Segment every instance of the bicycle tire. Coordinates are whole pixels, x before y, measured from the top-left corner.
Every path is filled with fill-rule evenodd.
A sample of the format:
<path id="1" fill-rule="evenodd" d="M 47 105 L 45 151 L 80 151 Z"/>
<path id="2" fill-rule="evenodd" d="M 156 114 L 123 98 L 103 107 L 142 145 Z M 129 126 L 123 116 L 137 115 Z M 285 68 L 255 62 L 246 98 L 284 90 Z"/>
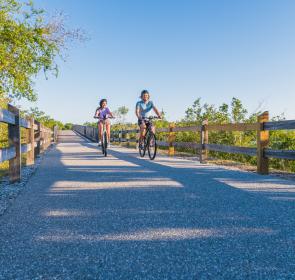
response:
<path id="1" fill-rule="evenodd" d="M 148 153 L 150 160 L 154 160 L 156 156 L 157 152 L 157 144 L 156 137 L 154 133 L 150 133 L 147 144 Z"/>
<path id="2" fill-rule="evenodd" d="M 104 147 L 104 143 L 102 138 L 101 145 L 101 149 L 103 156 L 105 152 Z"/>
<path id="3" fill-rule="evenodd" d="M 103 136 L 104 140 L 103 143 L 104 149 L 103 147 L 104 152 L 103 153 L 106 158 L 107 154 L 107 143 L 108 145 L 107 140 L 107 136 L 106 131 Z"/>

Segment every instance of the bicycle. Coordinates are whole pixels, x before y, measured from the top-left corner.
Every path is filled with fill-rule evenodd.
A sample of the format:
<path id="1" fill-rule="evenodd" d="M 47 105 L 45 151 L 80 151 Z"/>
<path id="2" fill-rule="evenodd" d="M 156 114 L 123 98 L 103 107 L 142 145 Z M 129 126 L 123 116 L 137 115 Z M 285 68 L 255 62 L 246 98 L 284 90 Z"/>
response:
<path id="1" fill-rule="evenodd" d="M 107 119 L 111 119 L 111 117 L 104 117 L 103 120 L 101 120 L 103 123 L 103 131 L 102 135 L 101 144 L 102 153 L 106 158 L 107 156 L 107 149 L 108 141 L 106 127 L 106 121 Z M 97 118 L 96 116 L 95 118 Z"/>
<path id="2" fill-rule="evenodd" d="M 156 156 L 157 152 L 157 141 L 156 136 L 153 132 L 152 129 L 153 125 L 152 120 L 160 118 L 156 117 L 153 116 L 153 117 L 144 118 L 143 120 L 145 121 L 146 125 L 146 132 L 144 137 L 143 140 L 139 141 L 139 153 L 141 157 L 144 157 L 147 149 L 149 157 L 151 160 L 154 160 Z"/>

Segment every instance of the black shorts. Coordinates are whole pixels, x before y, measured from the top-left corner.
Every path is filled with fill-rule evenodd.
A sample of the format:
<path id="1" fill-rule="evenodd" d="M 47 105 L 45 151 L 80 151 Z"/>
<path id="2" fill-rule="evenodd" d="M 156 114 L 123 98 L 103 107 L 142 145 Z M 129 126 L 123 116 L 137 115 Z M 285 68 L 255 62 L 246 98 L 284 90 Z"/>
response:
<path id="1" fill-rule="evenodd" d="M 138 119 L 138 125 L 141 126 L 143 124 L 147 125 L 145 126 L 147 127 L 151 125 L 151 123 L 147 120 Z"/>

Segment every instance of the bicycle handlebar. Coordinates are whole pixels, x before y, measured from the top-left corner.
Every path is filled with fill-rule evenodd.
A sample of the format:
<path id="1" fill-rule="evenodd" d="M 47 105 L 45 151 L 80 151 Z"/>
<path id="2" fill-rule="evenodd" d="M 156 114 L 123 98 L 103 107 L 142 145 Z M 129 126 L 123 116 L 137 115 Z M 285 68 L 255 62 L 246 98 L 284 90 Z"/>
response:
<path id="1" fill-rule="evenodd" d="M 109 117 L 104 117 L 103 120 L 110 119 L 115 119 L 115 117 L 107 116 Z M 94 116 L 95 119 L 100 119 L 100 117 L 98 117 Z"/>
<path id="2" fill-rule="evenodd" d="M 160 117 L 156 116 L 149 116 L 151 117 L 147 117 L 141 118 L 144 120 L 149 120 L 162 119 Z"/>

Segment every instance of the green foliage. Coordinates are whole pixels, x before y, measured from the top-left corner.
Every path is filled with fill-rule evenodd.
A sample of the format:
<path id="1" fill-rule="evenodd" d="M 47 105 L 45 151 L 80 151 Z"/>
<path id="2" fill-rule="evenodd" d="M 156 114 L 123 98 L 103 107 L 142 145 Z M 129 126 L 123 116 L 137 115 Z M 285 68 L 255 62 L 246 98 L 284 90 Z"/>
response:
<path id="1" fill-rule="evenodd" d="M 87 122 L 83 123 L 83 126 L 96 127 L 97 127 L 97 122 Z"/>
<path id="2" fill-rule="evenodd" d="M 256 120 L 256 116 L 260 113 L 259 112 L 247 117 L 247 110 L 243 106 L 241 101 L 237 98 L 233 98 L 230 105 L 224 103 L 220 106 L 217 109 L 215 105 L 205 103 L 201 105 L 201 99 L 199 98 L 194 101 L 193 105 L 186 110 L 185 114 L 185 118 L 183 121 L 188 123 L 190 122 L 198 124 L 201 124 L 204 120 L 208 120 L 209 123 L 216 123 L 220 124 L 227 123 L 252 122 Z"/>
<path id="3" fill-rule="evenodd" d="M 129 111 L 129 108 L 125 106 L 123 106 L 119 107 L 116 111 L 114 111 L 115 118 L 116 116 L 117 123 L 125 124 L 126 120 L 126 117 Z"/>
<path id="4" fill-rule="evenodd" d="M 72 130 L 73 124 L 71 123 L 65 123 L 63 129 L 66 130 Z"/>
<path id="5" fill-rule="evenodd" d="M 79 38 L 79 31 L 66 30 L 63 20 L 55 18 L 48 22 L 45 21 L 45 14 L 44 10 L 35 9 L 32 1 L 27 2 L 18 0 L 0 0 L 0 96 L 8 96 L 12 98 L 25 98 L 31 101 L 36 101 L 36 95 L 33 88 L 33 79 L 41 70 L 45 73 L 51 72 L 57 75 L 57 66 L 55 61 L 56 57 L 60 56 L 66 41 Z"/>
<path id="6" fill-rule="evenodd" d="M 65 129 L 63 123 L 54 119 L 36 107 L 32 108 L 31 108 L 28 110 L 21 111 L 21 115 L 24 117 L 32 117 L 36 120 L 43 124 L 45 126 L 52 129 L 57 125 L 59 128 L 60 129 Z M 69 123 L 68 125 L 70 125 Z"/>
<path id="7" fill-rule="evenodd" d="M 177 127 L 199 125 L 205 120 L 209 120 L 209 124 L 242 123 L 253 123 L 257 122 L 257 117 L 261 112 L 258 111 L 250 115 L 239 99 L 233 97 L 229 105 L 225 103 L 218 107 L 214 105 L 206 103 L 202 104 L 201 100 L 199 97 L 193 104 L 193 105 L 186 110 L 184 119 L 175 123 Z M 231 132 L 213 131 L 209 133 L 209 143 L 247 147 L 256 147 L 256 131 L 236 132 Z M 270 131 L 270 148 L 280 150 L 295 150 L 295 131 Z M 210 152 L 209 155 L 213 158 L 224 160 L 232 160 L 247 164 L 256 165 L 256 157 L 252 157 L 243 155 L 217 152 Z M 276 159 L 270 159 L 270 166 L 277 169 L 295 172 L 295 162 L 291 161 Z M 196 132 L 178 132 L 176 135 L 176 142 L 200 142 L 200 133 Z M 165 120 L 155 121 L 156 128 L 169 127 L 169 123 Z M 157 133 L 157 136 L 160 141 L 167 141 L 168 133 Z M 193 153 L 195 154 L 196 150 L 185 148 L 177 148 L 178 151 Z M 285 118 L 283 114 L 273 118 L 272 120 L 275 121 L 283 120 Z M 121 126 L 113 126 L 113 130 L 120 130 L 125 129 Z M 127 128 L 134 128 L 138 126 L 129 124 Z M 135 134 L 130 135 L 135 138 Z"/>

